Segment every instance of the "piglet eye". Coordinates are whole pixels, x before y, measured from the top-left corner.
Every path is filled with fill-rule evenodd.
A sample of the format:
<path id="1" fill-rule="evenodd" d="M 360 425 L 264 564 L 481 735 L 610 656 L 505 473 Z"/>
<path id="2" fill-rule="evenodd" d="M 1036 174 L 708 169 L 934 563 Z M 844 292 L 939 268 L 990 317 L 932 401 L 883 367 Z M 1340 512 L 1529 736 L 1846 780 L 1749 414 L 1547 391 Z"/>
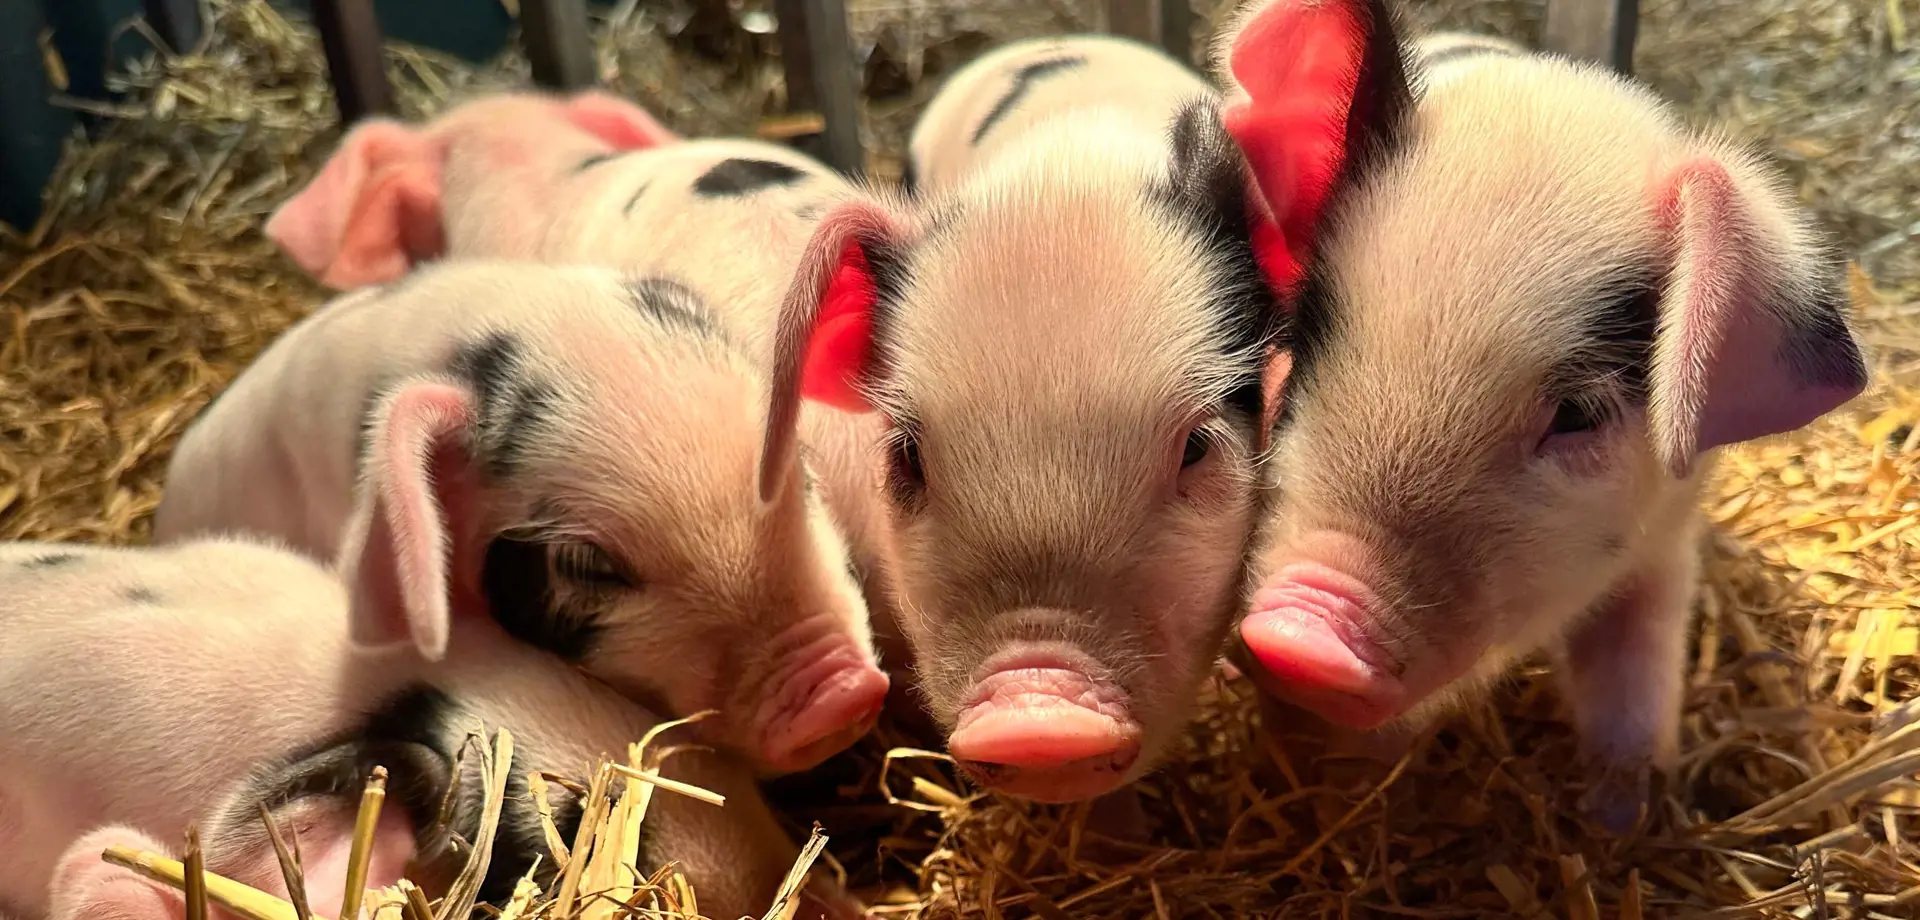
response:
<path id="1" fill-rule="evenodd" d="M 1601 418 L 1593 409 L 1583 402 L 1567 398 L 1559 403 L 1546 432 L 1547 436 L 1582 433 L 1595 430 L 1600 426 Z"/>
<path id="2" fill-rule="evenodd" d="M 1182 460 L 1182 468 L 1188 468 L 1202 461 L 1209 454 L 1211 447 L 1211 440 L 1203 431 L 1196 429 L 1187 435 Z"/>
<path id="3" fill-rule="evenodd" d="M 895 500 L 905 505 L 926 488 L 925 475 L 917 437 L 910 433 L 902 431 L 896 438 L 891 449 L 889 479 Z"/>
<path id="4" fill-rule="evenodd" d="M 561 576 L 571 581 L 616 587 L 632 587 L 633 583 L 616 560 L 602 548 L 586 542 L 553 543 L 551 550 L 554 569 Z"/>

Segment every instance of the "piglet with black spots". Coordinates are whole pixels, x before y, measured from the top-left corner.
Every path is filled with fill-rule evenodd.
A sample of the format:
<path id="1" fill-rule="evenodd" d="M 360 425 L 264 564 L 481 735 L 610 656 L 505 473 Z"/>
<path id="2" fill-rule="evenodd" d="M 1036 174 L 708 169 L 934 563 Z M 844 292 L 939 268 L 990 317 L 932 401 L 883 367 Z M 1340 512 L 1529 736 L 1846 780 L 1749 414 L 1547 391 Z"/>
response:
<path id="1" fill-rule="evenodd" d="M 461 622 L 436 663 L 403 646 L 367 654 L 352 635 L 371 621 L 401 631 L 411 610 L 397 582 L 355 591 L 311 558 L 261 542 L 210 538 L 149 549 L 25 543 L 0 544 L 0 778 L 0 913 L 54 919 L 182 920 L 181 894 L 100 860 L 109 844 L 177 854 L 189 826 L 198 826 L 209 870 L 285 898 L 281 872 L 258 811 L 263 805 L 300 848 L 311 906 L 319 916 L 339 917 L 359 790 L 376 764 L 389 770 L 388 795 L 376 832 L 367 885 L 390 886 L 404 873 L 431 892 L 443 891 L 467 856 L 451 846 L 453 834 L 472 842 L 484 800 L 476 755 L 455 761 L 470 735 L 510 731 L 515 751 L 481 900 L 499 905 L 538 859 L 549 887 L 555 866 L 525 777 L 541 771 L 582 783 L 601 756 L 619 756 L 659 722 L 654 715 L 554 655 L 531 648 L 489 622 Z M 766 909 L 799 852 L 758 793 L 751 770 L 724 754 L 683 749 L 664 760 L 661 775 L 710 789 L 727 799 L 720 807 L 663 791 L 651 799 L 639 872 L 677 861 L 711 916 L 757 915 Z M 829 880 L 815 879 L 800 914 L 809 918 L 857 918 L 859 908 Z M 548 795 L 560 836 L 571 843 L 582 819 L 582 801 L 559 783 Z"/>
<path id="2" fill-rule="evenodd" d="M 374 119 L 350 131 L 319 175 L 275 211 L 265 230 L 286 253 L 322 281 L 340 288 L 393 281 L 414 265 L 437 259 L 500 258 L 616 267 L 695 294 L 753 359 L 769 365 L 782 295 L 818 218 L 835 202 L 852 195 L 852 186 L 819 162 L 787 147 L 748 139 L 678 139 L 637 107 L 593 93 L 568 96 L 502 92 L 467 101 L 422 124 Z M 878 441 L 881 429 L 872 417 L 810 402 L 802 406 L 798 424 L 811 469 L 819 477 L 828 507 L 844 533 L 877 627 L 893 623 Z"/>
<path id="3" fill-rule="evenodd" d="M 1697 583 L 1698 489 L 1718 447 L 1796 429 L 1860 393 L 1867 379 L 1836 260 L 1777 175 L 1743 147 L 1686 127 L 1648 90 L 1600 67 L 1526 53 L 1499 42 L 1436 35 L 1410 55 L 1384 2 L 1251 3 L 1224 36 L 1220 66 L 1233 87 L 1225 117 L 1271 202 L 1328 197 L 1298 306 L 1292 367 L 1274 440 L 1278 487 L 1272 541 L 1257 557 L 1259 585 L 1239 631 L 1247 670 L 1279 696 L 1340 726 L 1361 730 L 1413 728 L 1497 679 L 1517 660 L 1540 650 L 1555 653 L 1579 735 L 1597 769 L 1593 813 L 1614 830 L 1630 826 L 1645 799 L 1647 770 L 1676 762 L 1688 616 Z M 1330 169 L 1300 160 L 1302 134 L 1319 129 L 1341 154 Z"/>
<path id="4" fill-rule="evenodd" d="M 1258 459 L 1264 447 L 1269 393 L 1284 371 L 1284 318 L 1274 293 L 1294 269 L 1284 225 L 1250 199 L 1247 165 L 1220 125 L 1215 93 L 1200 76 L 1145 45 L 1101 36 L 1022 41 L 980 58 L 951 77 L 913 133 L 913 201 L 875 193 L 839 205 L 821 221 L 788 298 L 776 383 L 800 379 L 811 398 L 885 420 L 888 493 L 896 536 L 902 622 L 930 708 L 967 775 L 993 789 L 1050 803 L 1090 799 L 1115 791 L 1158 765 L 1184 726 L 1242 600 L 1247 544 L 1262 507 Z"/>
<path id="5" fill-rule="evenodd" d="M 368 288 L 330 302 L 279 338 L 198 418 L 176 448 L 153 532 L 158 543 L 222 531 L 258 534 L 339 565 L 352 587 L 355 641 L 368 647 L 409 642 L 430 661 L 442 658 L 457 620 L 489 618 L 531 645 L 565 657 L 659 712 L 674 716 L 719 709 L 695 729 L 772 773 L 805 769 L 849 745 L 877 718 L 889 681 L 876 665 L 865 605 L 850 573 L 847 550 L 789 437 L 776 453 L 761 450 L 769 417 L 764 373 L 699 299 L 683 288 L 596 268 L 474 261 L 421 268 L 390 288 Z M 380 616 L 390 595 L 406 616 Z"/>

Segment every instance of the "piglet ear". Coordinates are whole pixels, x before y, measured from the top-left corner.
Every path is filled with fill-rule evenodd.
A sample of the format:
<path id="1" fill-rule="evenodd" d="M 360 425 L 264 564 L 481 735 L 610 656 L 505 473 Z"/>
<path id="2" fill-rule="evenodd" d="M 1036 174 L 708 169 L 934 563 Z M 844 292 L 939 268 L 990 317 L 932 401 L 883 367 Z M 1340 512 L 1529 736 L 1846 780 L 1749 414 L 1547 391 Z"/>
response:
<path id="1" fill-rule="evenodd" d="M 468 520 L 476 489 L 466 445 L 477 416 L 474 394 L 459 386 L 435 381 L 406 384 L 378 404 L 371 420 L 357 503 L 340 556 L 339 570 L 350 591 L 351 637 L 357 646 L 380 647 L 409 642 L 430 662 L 443 658 L 448 642 L 457 522 Z"/>
<path id="2" fill-rule="evenodd" d="M 363 123 L 350 132 L 314 180 L 282 205 L 267 221 L 264 232 L 303 269 L 330 287 L 342 289 L 390 281 L 405 273 L 415 263 L 444 253 L 444 232 L 440 213 L 442 146 L 421 130 L 385 119 Z"/>
<path id="3" fill-rule="evenodd" d="M 651 114 L 634 104 L 600 91 L 589 90 L 577 94 L 565 103 L 566 116 L 580 128 L 598 137 L 618 150 L 642 149 L 677 142 L 680 138 L 655 119 Z"/>
<path id="4" fill-rule="evenodd" d="M 1255 250 L 1269 278 L 1287 287 L 1303 274 L 1312 237 L 1335 186 L 1356 182 L 1366 168 L 1398 144 L 1413 97 L 1389 8 L 1379 0 L 1256 0 L 1241 9 L 1215 49 L 1228 95 L 1222 122 L 1248 158 L 1256 186 L 1270 213 L 1272 227 L 1256 227 Z"/>
<path id="5" fill-rule="evenodd" d="M 1715 159 L 1700 158 L 1680 166 L 1667 181 L 1663 217 L 1671 260 L 1653 361 L 1650 422 L 1657 452 L 1677 477 L 1687 476 L 1695 455 L 1713 448 L 1797 429 L 1859 394 L 1868 382 L 1864 360 L 1845 313 L 1846 295 L 1836 267 L 1784 204 L 1782 194 L 1762 181 L 1739 181 L 1736 174 L 1758 174 L 1751 164 L 1735 161 L 1736 173 Z"/>
<path id="6" fill-rule="evenodd" d="M 789 471 L 795 455 L 800 399 L 809 398 L 852 413 L 873 411 L 860 387 L 871 372 L 872 316 L 878 294 L 876 260 L 891 259 L 904 237 L 897 219 L 881 203 L 865 200 L 850 200 L 838 206 L 820 221 L 807 245 L 783 303 L 777 333 L 769 414 L 760 478 L 761 496 L 770 500 Z"/>

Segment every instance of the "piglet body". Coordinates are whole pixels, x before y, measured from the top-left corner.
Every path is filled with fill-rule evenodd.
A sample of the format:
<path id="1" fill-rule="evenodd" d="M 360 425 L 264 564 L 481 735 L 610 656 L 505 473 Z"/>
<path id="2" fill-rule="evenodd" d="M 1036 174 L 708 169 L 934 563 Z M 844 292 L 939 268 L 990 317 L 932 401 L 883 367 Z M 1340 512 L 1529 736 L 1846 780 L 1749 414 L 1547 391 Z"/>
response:
<path id="1" fill-rule="evenodd" d="M 1719 446 L 1797 428 L 1860 392 L 1866 380 L 1861 352 L 1848 328 L 1837 263 L 1775 177 L 1738 146 L 1684 128 L 1650 92 L 1599 68 L 1526 53 L 1502 41 L 1439 35 L 1406 53 L 1382 2 L 1251 3 L 1222 46 L 1234 89 L 1227 121 L 1247 150 L 1271 149 L 1303 116 L 1302 98 L 1350 108 L 1343 157 L 1298 306 L 1296 343 L 1273 455 L 1279 486 L 1271 543 L 1257 557 L 1260 581 L 1240 630 L 1253 674 L 1272 691 L 1338 725 L 1360 730 L 1417 725 L 1501 676 L 1513 662 L 1536 651 L 1556 652 L 1579 734 L 1599 772 L 1595 814 L 1616 830 L 1631 823 L 1643 799 L 1645 771 L 1675 762 L 1687 618 L 1697 579 L 1697 487 Z M 1255 172 L 1270 198 L 1293 190 L 1285 158 L 1253 156 Z M 1320 93 L 1327 76 L 1345 72 L 1350 99 Z"/>
<path id="2" fill-rule="evenodd" d="M 804 768 L 852 742 L 875 716 L 887 689 L 842 542 L 793 453 L 763 453 L 764 377 L 698 299 L 673 282 L 603 269 L 469 261 L 421 269 L 390 288 L 358 291 L 322 308 L 275 341 L 196 421 L 176 449 L 154 531 L 158 543 L 229 531 L 277 539 L 317 559 L 340 559 L 354 591 L 357 642 L 374 647 L 408 640 L 430 659 L 442 656 L 452 620 L 468 612 L 483 614 L 528 643 L 572 660 L 634 697 L 673 715 L 718 709 L 701 727 L 714 741 L 773 772 Z M 402 598 L 397 616 L 373 603 L 383 590 Z"/>
<path id="3" fill-rule="evenodd" d="M 528 770 L 581 779 L 603 753 L 616 756 L 657 722 L 651 714 L 552 655 L 534 650 L 482 620 L 460 624 L 441 663 L 428 662 L 406 647 L 366 655 L 350 638 L 349 589 L 330 570 L 304 556 L 251 541 L 211 539 L 145 549 L 21 543 L 0 545 L 0 619 L 8 633 L 0 659 L 0 810 L 12 819 L 0 824 L 0 906 L 29 916 L 86 917 L 115 904 L 137 911 L 116 916 L 180 917 L 178 898 L 98 860 L 110 842 L 177 852 L 188 825 L 198 824 L 211 870 L 284 897 L 280 874 L 255 808 L 263 804 L 298 835 L 316 911 L 337 917 L 357 792 L 374 764 L 390 770 L 389 791 L 368 884 L 389 885 L 403 872 L 428 885 L 450 881 L 446 835 L 435 819 L 451 787 L 450 829 L 471 840 L 482 793 L 474 756 L 456 770 L 453 760 L 470 733 L 508 729 L 516 739 L 513 774 L 482 897 L 498 901 L 547 849 L 524 780 Z M 762 911 L 798 852 L 759 797 L 750 771 L 721 755 L 690 751 L 669 758 L 662 773 L 727 795 L 720 809 L 667 793 L 653 798 L 642 870 L 677 859 L 717 916 Z M 582 816 L 579 801 L 556 785 L 550 797 L 563 838 L 570 839 Z M 815 912 L 843 897 L 823 886 Z"/>

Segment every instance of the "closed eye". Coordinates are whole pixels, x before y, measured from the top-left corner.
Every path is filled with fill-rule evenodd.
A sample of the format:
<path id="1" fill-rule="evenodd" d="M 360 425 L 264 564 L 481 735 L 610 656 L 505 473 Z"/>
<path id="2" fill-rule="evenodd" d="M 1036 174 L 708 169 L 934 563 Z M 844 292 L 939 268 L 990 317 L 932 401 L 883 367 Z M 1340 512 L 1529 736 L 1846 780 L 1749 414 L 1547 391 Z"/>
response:
<path id="1" fill-rule="evenodd" d="M 555 573 L 569 581 L 612 588 L 638 588 L 638 582 L 628 574 L 625 568 L 601 547 L 589 542 L 557 542 L 550 545 L 550 555 Z"/>

